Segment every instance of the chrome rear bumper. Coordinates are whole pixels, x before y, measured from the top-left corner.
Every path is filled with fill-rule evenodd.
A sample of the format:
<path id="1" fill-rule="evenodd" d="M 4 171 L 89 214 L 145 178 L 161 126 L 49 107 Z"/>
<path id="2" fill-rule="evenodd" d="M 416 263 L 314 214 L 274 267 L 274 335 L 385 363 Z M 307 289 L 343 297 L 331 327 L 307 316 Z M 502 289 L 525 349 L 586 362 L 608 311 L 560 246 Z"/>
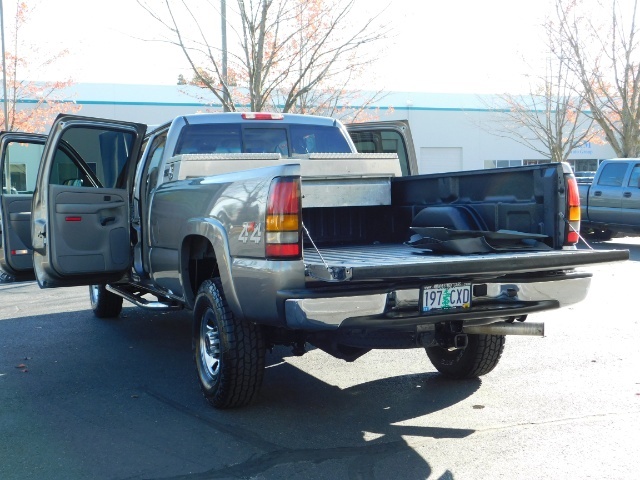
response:
<path id="1" fill-rule="evenodd" d="M 521 279 L 515 282 L 495 283 L 482 283 L 487 287 L 481 289 L 482 295 L 473 295 L 471 308 L 442 310 L 421 314 L 419 310 L 419 289 L 415 288 L 367 295 L 347 296 L 333 296 L 326 298 L 308 298 L 286 299 L 285 304 L 285 313 L 287 326 L 292 329 L 309 330 L 331 330 L 343 327 L 393 329 L 411 329 L 422 325 L 454 320 L 461 320 L 475 324 L 490 323 L 509 318 L 567 306 L 580 302 L 586 297 L 591 281 L 591 274 L 575 274 L 533 281 Z"/>

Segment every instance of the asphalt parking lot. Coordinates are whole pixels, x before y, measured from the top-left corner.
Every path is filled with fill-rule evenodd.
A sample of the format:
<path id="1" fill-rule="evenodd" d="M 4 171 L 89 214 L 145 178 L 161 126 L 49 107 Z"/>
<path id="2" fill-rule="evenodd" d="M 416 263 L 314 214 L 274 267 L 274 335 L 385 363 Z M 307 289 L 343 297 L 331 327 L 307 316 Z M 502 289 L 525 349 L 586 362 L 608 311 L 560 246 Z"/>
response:
<path id="1" fill-rule="evenodd" d="M 292 357 L 286 348 L 268 353 L 266 378 L 258 403 L 245 409 L 226 411 L 212 410 L 200 394 L 192 360 L 188 313 L 157 314 L 126 306 L 121 319 L 102 322 L 91 315 L 86 287 L 42 291 L 32 282 L 0 285 L 0 479 L 497 479 L 640 479 L 640 320 L 635 303 L 640 267 L 640 239 L 624 238 L 598 244 L 594 248 L 630 248 L 631 261 L 597 267 L 588 299 L 570 308 L 531 316 L 531 320 L 546 322 L 546 337 L 509 337 L 499 367 L 480 380 L 456 382 L 440 378 L 422 350 L 371 352 L 350 365 L 314 349 L 302 357 Z"/>

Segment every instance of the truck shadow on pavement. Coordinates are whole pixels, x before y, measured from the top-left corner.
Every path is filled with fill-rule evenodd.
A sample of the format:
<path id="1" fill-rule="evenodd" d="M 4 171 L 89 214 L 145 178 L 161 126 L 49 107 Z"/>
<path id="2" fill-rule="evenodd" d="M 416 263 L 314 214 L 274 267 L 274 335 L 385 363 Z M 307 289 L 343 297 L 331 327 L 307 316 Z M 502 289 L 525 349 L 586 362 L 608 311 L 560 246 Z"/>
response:
<path id="1" fill-rule="evenodd" d="M 317 379 L 312 372 L 318 365 L 298 361 L 300 368 L 286 362 L 287 349 L 277 349 L 267 355 L 268 366 L 260 398 L 255 405 L 239 410 L 217 411 L 209 406 L 200 393 L 192 358 L 189 314 L 184 312 L 161 315 L 125 307 L 122 318 L 110 321 L 95 319 L 89 310 L 0 321 L 0 427 L 4 432 L 0 444 L 1 478 L 26 478 L 47 472 L 47 478 L 300 478 L 431 478 L 431 465 L 413 449 L 404 437 L 413 437 L 412 443 L 444 438 L 464 438 L 475 432 L 471 429 L 416 425 L 412 420 L 449 407 L 471 396 L 481 385 L 479 379 L 452 383 L 431 372 L 381 378 L 341 389 Z M 453 478 L 448 471 L 441 478 Z M 350 367 L 359 369 L 357 361 Z"/>

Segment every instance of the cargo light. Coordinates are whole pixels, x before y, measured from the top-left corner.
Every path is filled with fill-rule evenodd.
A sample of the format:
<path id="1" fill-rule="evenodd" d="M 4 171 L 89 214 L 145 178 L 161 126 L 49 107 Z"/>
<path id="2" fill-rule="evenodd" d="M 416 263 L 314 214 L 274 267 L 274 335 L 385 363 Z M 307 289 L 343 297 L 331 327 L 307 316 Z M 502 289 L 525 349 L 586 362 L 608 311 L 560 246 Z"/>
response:
<path id="1" fill-rule="evenodd" d="M 302 254 L 302 238 L 301 229 L 302 223 L 300 218 L 301 210 L 300 177 L 277 177 L 271 183 L 268 200 L 265 225 L 266 235 L 265 243 L 266 247 L 266 257 L 270 259 L 300 259 Z"/>
<path id="2" fill-rule="evenodd" d="M 252 112 L 247 113 L 242 113 L 241 116 L 244 120 L 284 120 L 284 115 L 280 113 L 272 113 Z"/>
<path id="3" fill-rule="evenodd" d="M 564 245 L 567 246 L 572 246 L 578 243 L 579 237 L 581 215 L 580 210 L 580 201 L 578 185 L 575 177 L 572 175 L 567 178 L 567 213 L 566 218 L 568 222 Z"/>

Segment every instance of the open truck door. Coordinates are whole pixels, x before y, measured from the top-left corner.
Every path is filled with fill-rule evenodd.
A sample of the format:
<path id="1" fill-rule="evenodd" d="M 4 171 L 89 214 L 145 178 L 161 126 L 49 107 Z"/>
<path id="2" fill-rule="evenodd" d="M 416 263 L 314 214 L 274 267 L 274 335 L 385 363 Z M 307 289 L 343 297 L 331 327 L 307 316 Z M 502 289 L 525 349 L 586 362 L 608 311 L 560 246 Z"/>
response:
<path id="1" fill-rule="evenodd" d="M 46 139 L 45 135 L 33 134 L 18 132 L 5 132 L 0 135 L 0 172 L 2 172 L 2 184 L 0 192 L 0 281 L 33 279 L 32 245 L 31 240 L 31 228 L 30 224 L 33 192 Z"/>
<path id="2" fill-rule="evenodd" d="M 390 121 L 379 121 L 347 124 L 346 127 L 357 150 L 361 153 L 396 153 L 398 155 L 403 176 L 415 175 L 419 174 L 417 159 L 408 121 L 404 120 Z"/>
<path id="3" fill-rule="evenodd" d="M 45 145 L 34 194 L 31 227 L 34 270 L 39 284 L 42 288 L 105 283 L 117 281 L 128 273 L 132 262 L 130 224 L 131 186 L 146 126 L 140 124 L 60 114 L 54 123 Z"/>

